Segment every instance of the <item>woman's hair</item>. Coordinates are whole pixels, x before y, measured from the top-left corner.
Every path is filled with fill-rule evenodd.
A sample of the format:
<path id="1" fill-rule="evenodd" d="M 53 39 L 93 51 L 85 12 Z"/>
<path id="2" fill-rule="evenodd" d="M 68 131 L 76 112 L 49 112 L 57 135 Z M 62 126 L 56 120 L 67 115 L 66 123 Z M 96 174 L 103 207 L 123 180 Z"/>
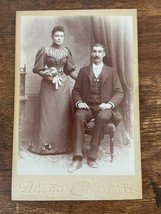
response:
<path id="1" fill-rule="evenodd" d="M 60 31 L 64 33 L 65 35 L 64 27 L 62 26 L 55 26 L 53 30 L 52 31 L 52 36 L 56 33 L 54 32 Z"/>

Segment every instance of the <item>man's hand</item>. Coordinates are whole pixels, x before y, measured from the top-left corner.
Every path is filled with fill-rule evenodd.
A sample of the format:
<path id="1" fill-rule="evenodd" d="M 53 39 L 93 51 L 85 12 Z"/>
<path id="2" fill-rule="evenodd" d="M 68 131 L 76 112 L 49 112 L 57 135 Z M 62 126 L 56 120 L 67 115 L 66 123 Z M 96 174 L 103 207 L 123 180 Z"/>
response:
<path id="1" fill-rule="evenodd" d="M 81 102 L 77 104 L 78 108 L 81 109 L 90 109 L 88 105 L 85 103 Z"/>
<path id="2" fill-rule="evenodd" d="M 99 107 L 101 110 L 108 109 L 112 109 L 112 105 L 109 103 L 101 103 L 99 106 Z"/>

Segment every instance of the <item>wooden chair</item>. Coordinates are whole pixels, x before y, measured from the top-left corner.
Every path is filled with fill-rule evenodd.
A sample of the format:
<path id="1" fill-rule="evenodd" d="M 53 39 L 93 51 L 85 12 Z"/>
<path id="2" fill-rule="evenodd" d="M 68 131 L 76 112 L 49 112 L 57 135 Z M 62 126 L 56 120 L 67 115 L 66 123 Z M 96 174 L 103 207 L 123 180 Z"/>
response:
<path id="1" fill-rule="evenodd" d="M 106 129 L 106 133 L 104 133 L 110 136 L 110 151 L 109 153 L 111 158 L 110 162 L 114 161 L 113 160 L 114 154 L 114 141 L 115 125 L 112 123 L 108 123 Z M 90 135 L 92 135 L 94 124 L 94 119 L 93 119 L 88 123 L 87 124 L 85 128 L 85 134 Z"/>

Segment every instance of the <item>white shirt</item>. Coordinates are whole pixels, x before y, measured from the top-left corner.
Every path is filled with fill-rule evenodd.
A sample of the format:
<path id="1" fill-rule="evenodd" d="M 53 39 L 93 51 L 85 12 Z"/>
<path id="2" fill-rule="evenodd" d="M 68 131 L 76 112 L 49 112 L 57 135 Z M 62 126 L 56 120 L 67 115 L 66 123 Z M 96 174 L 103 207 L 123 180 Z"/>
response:
<path id="1" fill-rule="evenodd" d="M 92 67 L 93 65 L 93 71 L 96 78 L 98 78 L 98 76 L 99 76 L 101 72 L 103 67 L 103 63 L 101 63 L 98 65 L 97 65 L 93 63 Z"/>

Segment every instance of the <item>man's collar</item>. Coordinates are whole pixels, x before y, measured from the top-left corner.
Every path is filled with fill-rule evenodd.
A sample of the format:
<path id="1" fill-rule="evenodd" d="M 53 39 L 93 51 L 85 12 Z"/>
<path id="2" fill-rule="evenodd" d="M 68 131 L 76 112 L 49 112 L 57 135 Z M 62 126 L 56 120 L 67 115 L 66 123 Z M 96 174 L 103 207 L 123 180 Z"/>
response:
<path id="1" fill-rule="evenodd" d="M 101 63 L 98 65 L 97 65 L 93 63 L 93 65 L 91 66 L 96 67 L 98 68 L 99 66 L 100 68 L 103 67 L 103 62 Z"/>

